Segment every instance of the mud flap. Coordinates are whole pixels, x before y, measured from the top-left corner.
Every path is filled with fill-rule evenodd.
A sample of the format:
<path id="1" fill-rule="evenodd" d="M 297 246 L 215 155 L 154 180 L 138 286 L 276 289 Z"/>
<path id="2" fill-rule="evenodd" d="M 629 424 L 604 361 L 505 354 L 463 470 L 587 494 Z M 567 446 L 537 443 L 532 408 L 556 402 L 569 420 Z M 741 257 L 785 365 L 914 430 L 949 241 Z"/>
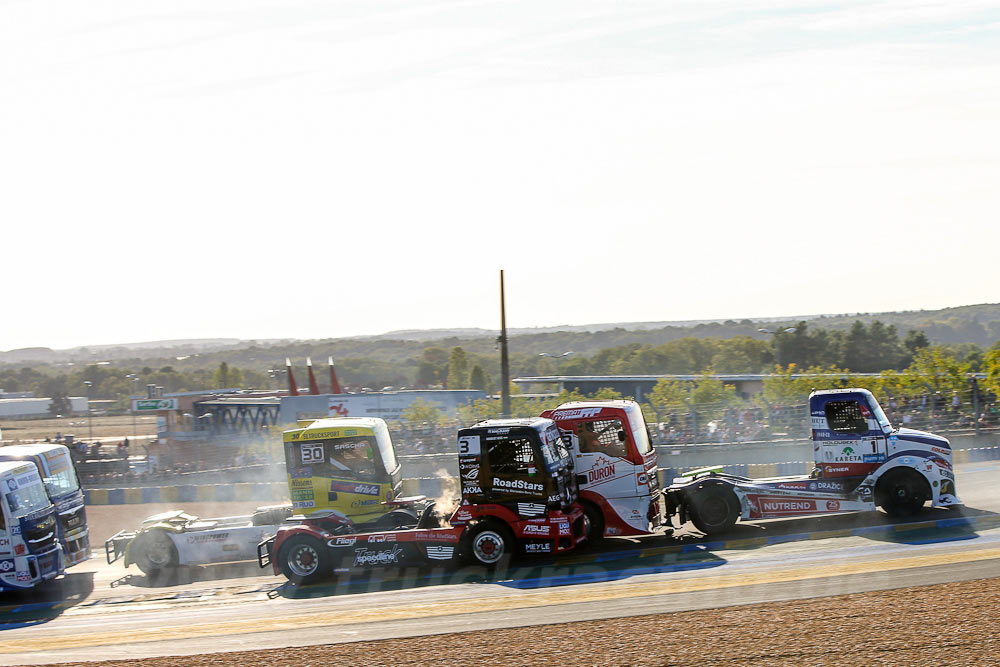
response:
<path id="1" fill-rule="evenodd" d="M 260 568 L 265 568 L 271 564 L 271 552 L 276 539 L 274 536 L 263 541 L 257 545 L 257 559 Z"/>

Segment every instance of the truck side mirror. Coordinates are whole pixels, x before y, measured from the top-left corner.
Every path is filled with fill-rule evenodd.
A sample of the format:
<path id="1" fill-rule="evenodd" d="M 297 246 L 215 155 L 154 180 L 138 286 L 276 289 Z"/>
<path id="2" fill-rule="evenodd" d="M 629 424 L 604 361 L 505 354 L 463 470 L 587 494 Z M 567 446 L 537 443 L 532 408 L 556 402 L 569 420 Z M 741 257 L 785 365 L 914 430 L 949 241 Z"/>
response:
<path id="1" fill-rule="evenodd" d="M 576 481 L 578 485 L 585 485 L 587 482 L 587 476 L 583 474 L 580 474 L 576 475 Z"/>
<path id="2" fill-rule="evenodd" d="M 617 435 L 619 443 L 620 442 L 625 442 L 626 440 L 626 435 L 625 431 L 621 430 L 623 431 L 618 431 Z"/>

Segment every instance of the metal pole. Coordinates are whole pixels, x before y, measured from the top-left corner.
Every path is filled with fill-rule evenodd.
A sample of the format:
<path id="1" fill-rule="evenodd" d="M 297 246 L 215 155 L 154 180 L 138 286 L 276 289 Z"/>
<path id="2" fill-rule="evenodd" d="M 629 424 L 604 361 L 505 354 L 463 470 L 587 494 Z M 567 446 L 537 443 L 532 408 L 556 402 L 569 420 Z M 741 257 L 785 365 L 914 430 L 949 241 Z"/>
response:
<path id="1" fill-rule="evenodd" d="M 505 305 L 504 273 L 501 269 L 500 277 L 501 332 L 500 337 L 501 359 L 501 413 L 503 417 L 509 417 L 511 412 L 510 397 L 510 379 L 507 338 L 506 326 Z"/>
<path id="2" fill-rule="evenodd" d="M 87 388 L 87 396 L 88 404 L 87 402 L 88 425 L 88 440 L 92 442 L 93 441 L 92 418 L 92 411 L 90 403 L 91 401 L 91 393 L 92 381 L 85 381 L 84 383 Z"/>

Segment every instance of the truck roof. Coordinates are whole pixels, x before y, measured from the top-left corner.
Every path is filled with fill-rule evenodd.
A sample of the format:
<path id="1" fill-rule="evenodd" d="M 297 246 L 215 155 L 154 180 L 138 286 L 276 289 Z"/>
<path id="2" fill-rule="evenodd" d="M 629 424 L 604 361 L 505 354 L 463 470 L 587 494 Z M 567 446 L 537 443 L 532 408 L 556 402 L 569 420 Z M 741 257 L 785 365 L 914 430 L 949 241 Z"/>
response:
<path id="1" fill-rule="evenodd" d="M 34 443 L 36 444 L 14 445 L 0 447 L 0 458 L 9 457 L 35 456 L 43 454 L 46 451 L 50 451 L 54 448 L 59 448 L 68 449 L 63 445 L 56 443 Z"/>
<path id="2" fill-rule="evenodd" d="M 0 461 L 0 475 L 10 472 L 11 473 L 20 474 L 28 471 L 21 469 L 24 468 L 38 472 L 38 470 L 34 463 L 25 461 Z"/>
<path id="3" fill-rule="evenodd" d="M 512 418 L 490 419 L 478 422 L 469 428 L 489 428 L 512 427 L 518 426 L 536 428 L 543 428 L 547 426 L 551 423 L 550 419 L 539 417 L 530 417 L 526 418 Z"/>
<path id="4" fill-rule="evenodd" d="M 814 396 L 827 395 L 844 394 L 861 392 L 871 394 L 869 390 L 862 388 L 844 388 L 838 389 L 815 390 L 811 392 L 810 397 Z"/>
<path id="5" fill-rule="evenodd" d="M 372 429 L 377 428 L 380 424 L 384 424 L 384 420 L 379 418 L 363 417 L 331 417 L 316 419 L 307 425 L 292 429 L 287 429 L 291 431 L 300 430 L 339 428 L 361 428 Z"/>

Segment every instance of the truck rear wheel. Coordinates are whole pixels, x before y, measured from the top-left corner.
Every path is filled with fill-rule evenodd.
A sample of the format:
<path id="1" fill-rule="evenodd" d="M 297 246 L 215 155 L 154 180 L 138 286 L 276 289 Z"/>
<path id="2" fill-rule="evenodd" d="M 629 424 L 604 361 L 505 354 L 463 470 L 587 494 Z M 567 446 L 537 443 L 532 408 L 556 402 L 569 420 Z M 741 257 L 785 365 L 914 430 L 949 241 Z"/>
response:
<path id="1" fill-rule="evenodd" d="M 707 535 L 717 534 L 724 532 L 733 526 L 739 517 L 740 509 L 739 502 L 732 490 L 726 487 L 718 485 L 711 485 L 698 490 L 693 494 L 690 503 L 690 514 L 692 522 L 698 530 Z"/>
<path id="2" fill-rule="evenodd" d="M 487 521 L 476 525 L 471 529 L 466 539 L 465 550 L 467 558 L 471 563 L 480 565 L 490 568 L 494 568 L 511 558 L 515 542 L 510 530 L 494 521 Z"/>
<path id="3" fill-rule="evenodd" d="M 281 547 L 278 557 L 279 567 L 286 578 L 290 581 L 297 584 L 309 584 L 320 580 L 332 573 L 332 569 L 326 545 L 314 538 L 306 535 L 293 535 Z"/>
<path id="4" fill-rule="evenodd" d="M 177 549 L 167 532 L 161 529 L 154 529 L 139 534 L 133 541 L 129 548 L 129 559 L 137 565 L 142 572 L 148 576 L 154 576 L 164 570 L 177 567 L 179 561 Z"/>
<path id="5" fill-rule="evenodd" d="M 888 514 L 893 517 L 903 517 L 915 514 L 921 510 L 930 496 L 928 485 L 921 475 L 912 470 L 903 468 L 898 468 L 888 472 L 878 481 L 875 491 L 876 503 Z"/>

